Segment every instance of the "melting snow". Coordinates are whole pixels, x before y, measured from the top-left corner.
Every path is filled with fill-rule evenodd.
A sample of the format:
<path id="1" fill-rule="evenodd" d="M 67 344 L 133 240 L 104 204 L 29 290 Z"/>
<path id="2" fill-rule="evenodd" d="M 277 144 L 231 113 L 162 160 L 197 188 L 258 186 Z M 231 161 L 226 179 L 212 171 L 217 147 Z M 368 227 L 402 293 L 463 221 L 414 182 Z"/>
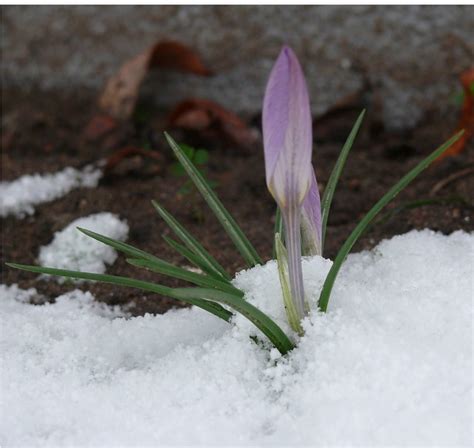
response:
<path id="1" fill-rule="evenodd" d="M 112 248 L 87 236 L 76 228 L 81 227 L 107 236 L 111 238 L 123 241 L 127 238 L 129 229 L 128 225 L 113 214 L 104 212 L 77 219 L 72 222 L 61 231 L 56 233 L 51 243 L 40 248 L 39 257 L 39 264 L 44 266 L 97 273 L 105 273 L 107 264 L 113 264 L 117 257 L 117 252 Z M 64 282 L 63 278 L 57 279 Z"/>
<path id="2" fill-rule="evenodd" d="M 0 182 L 0 216 L 5 217 L 12 214 L 18 217 L 23 217 L 34 213 L 34 206 L 60 198 L 76 188 L 85 187 L 96 187 L 102 175 L 101 170 L 89 165 L 82 170 L 78 170 L 74 168 L 68 167 L 56 173 L 39 175 L 41 174 L 25 175 L 11 182 Z"/>
<path id="3" fill-rule="evenodd" d="M 36 306 L 25 303 L 36 291 L 0 286 L 2 397 L 0 427 L 0 445 L 211 445 L 318 445 L 405 446 L 472 445 L 472 296 L 474 235 L 458 231 L 448 237 L 425 229 L 383 241 L 373 251 L 350 255 L 337 281 L 327 315 L 314 312 L 305 322 L 306 334 L 288 359 L 260 348 L 247 337 L 253 330 L 240 316 L 233 327 L 198 309 L 173 310 L 163 315 L 126 318 L 95 305 L 90 294 L 76 291 L 59 297 L 54 304 Z M 275 262 L 238 274 L 235 281 L 251 300 L 280 320 L 283 315 Z M 313 305 L 330 262 L 316 257 L 304 262 L 305 283 Z"/>

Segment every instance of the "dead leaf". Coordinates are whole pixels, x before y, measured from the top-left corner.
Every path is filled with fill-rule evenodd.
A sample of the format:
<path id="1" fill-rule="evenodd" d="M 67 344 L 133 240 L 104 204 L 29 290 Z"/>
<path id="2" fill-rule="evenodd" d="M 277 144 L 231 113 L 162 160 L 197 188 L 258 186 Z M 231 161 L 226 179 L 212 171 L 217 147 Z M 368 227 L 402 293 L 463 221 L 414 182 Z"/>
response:
<path id="1" fill-rule="evenodd" d="M 99 147 L 102 149 L 110 150 L 121 146 L 132 135 L 133 131 L 131 123 L 125 122 L 120 122 L 114 118 L 104 113 L 97 113 L 91 117 L 91 118 L 81 133 L 80 138 L 80 145 Z"/>
<path id="2" fill-rule="evenodd" d="M 146 158 L 150 158 L 157 162 L 162 162 L 162 156 L 158 152 L 150 150 L 145 149 L 140 147 L 131 146 L 127 146 L 116 151 L 106 159 L 104 170 L 107 173 L 114 169 L 118 165 L 127 158 L 138 155 Z"/>
<path id="3" fill-rule="evenodd" d="M 464 128 L 464 134 L 445 152 L 437 159 L 438 162 L 448 157 L 451 157 L 459 154 L 466 148 L 467 144 L 474 135 L 474 94 L 471 89 L 471 86 L 474 82 L 474 68 L 465 71 L 461 74 L 460 79 L 464 92 L 464 100 L 459 123 L 455 132 L 458 132 Z"/>
<path id="4" fill-rule="evenodd" d="M 154 45 L 151 49 L 151 54 L 149 58 L 148 68 L 151 69 L 156 67 L 179 71 L 187 73 L 191 73 L 202 76 L 210 76 L 213 74 L 204 64 L 198 55 L 190 48 L 176 41 L 162 41 Z"/>
<path id="5" fill-rule="evenodd" d="M 100 138 L 108 134 L 116 128 L 118 124 L 116 120 L 111 117 L 107 115 L 99 114 L 101 115 L 95 115 L 89 122 L 83 131 L 82 136 L 88 141 L 95 141 Z"/>
<path id="6" fill-rule="evenodd" d="M 183 101 L 178 104 L 169 115 L 168 122 L 169 126 L 188 130 L 197 131 L 209 137 L 213 137 L 229 139 L 234 143 L 243 147 L 251 145 L 258 139 L 255 132 L 241 119 L 234 113 L 226 109 L 217 103 L 209 100 L 196 98 L 192 98 Z"/>
<path id="7" fill-rule="evenodd" d="M 127 120 L 133 112 L 138 96 L 139 88 L 147 73 L 150 69 L 159 68 L 175 70 L 208 77 L 212 74 L 206 67 L 198 55 L 190 48 L 178 42 L 172 41 L 164 41 L 157 43 L 123 64 L 117 73 L 108 80 L 99 99 L 99 107 L 107 114 L 119 120 Z"/>

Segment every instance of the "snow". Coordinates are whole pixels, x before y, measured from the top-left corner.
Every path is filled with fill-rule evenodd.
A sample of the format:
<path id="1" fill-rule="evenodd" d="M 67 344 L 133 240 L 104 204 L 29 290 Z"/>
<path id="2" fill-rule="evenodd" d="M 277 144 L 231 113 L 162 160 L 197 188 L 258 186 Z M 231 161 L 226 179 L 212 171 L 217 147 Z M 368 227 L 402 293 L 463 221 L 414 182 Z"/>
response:
<path id="1" fill-rule="evenodd" d="M 68 167 L 58 172 L 49 174 L 39 174 L 25 175 L 11 182 L 0 182 L 0 216 L 5 217 L 9 215 L 14 215 L 21 218 L 34 213 L 35 205 L 37 205 L 57 199 L 65 195 L 74 189 L 84 187 L 92 188 L 96 187 L 102 175 L 102 171 L 90 165 L 80 170 L 70 167 Z"/>
<path id="2" fill-rule="evenodd" d="M 45 446 L 205 445 L 368 446 L 472 446 L 472 296 L 474 235 L 459 231 L 447 236 L 424 229 L 382 241 L 373 251 L 350 255 L 337 280 L 327 315 L 315 312 L 304 322 L 306 333 L 289 357 L 260 348 L 247 337 L 254 330 L 239 316 L 234 327 L 198 309 L 173 310 L 163 315 L 126 318 L 116 310 L 103 311 L 88 293 L 75 291 L 57 298 L 56 303 L 37 307 L 27 302 L 37 294 L 34 290 L 23 291 L 14 286 L 0 286 L 2 405 L 0 423 L 0 445 Z M 235 283 L 246 291 L 247 298 L 280 320 L 283 316 L 275 262 L 237 274 Z M 304 261 L 306 291 L 313 306 L 330 261 L 316 257 Z"/>
<path id="3" fill-rule="evenodd" d="M 76 219 L 59 232 L 56 232 L 51 243 L 40 248 L 38 260 L 40 265 L 50 267 L 99 273 L 105 273 L 107 264 L 113 264 L 117 257 L 117 252 L 112 248 L 85 235 L 76 228 L 81 227 L 121 241 L 127 240 L 129 228 L 126 222 L 120 220 L 118 216 L 107 212 L 104 212 Z M 57 279 L 64 282 L 63 278 Z"/>

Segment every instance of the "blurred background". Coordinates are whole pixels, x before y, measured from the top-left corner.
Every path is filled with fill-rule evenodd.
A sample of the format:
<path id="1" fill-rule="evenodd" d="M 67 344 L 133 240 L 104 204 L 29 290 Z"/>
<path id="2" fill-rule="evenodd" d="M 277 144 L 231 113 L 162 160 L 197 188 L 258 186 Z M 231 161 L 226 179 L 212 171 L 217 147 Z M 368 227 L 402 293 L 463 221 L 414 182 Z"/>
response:
<path id="1" fill-rule="evenodd" d="M 190 6 L 32 6 L 2 8 L 2 72 L 4 85 L 31 87 L 75 89 L 82 87 L 100 88 L 123 62 L 159 40 L 177 40 L 190 46 L 200 54 L 216 75 L 211 79 L 167 77 L 166 86 L 154 85 L 154 92 L 160 104 L 168 104 L 190 95 L 214 99 L 240 113 L 251 114 L 260 109 L 263 88 L 270 68 L 282 44 L 286 42 L 294 48 L 304 66 L 313 100 L 314 112 L 321 113 L 345 96 L 359 91 L 369 83 L 372 93 L 384 98 L 378 99 L 385 126 L 397 129 L 414 128 L 426 112 L 445 114 L 454 109 L 453 96 L 459 88 L 458 78 L 460 73 L 471 66 L 474 59 L 474 16 L 472 7 L 465 6 Z"/>
<path id="2" fill-rule="evenodd" d="M 232 273 L 243 267 L 242 261 L 175 161 L 162 135 L 165 129 L 182 144 L 265 259 L 271 258 L 275 205 L 265 186 L 261 128 L 261 106 L 267 77 L 283 43 L 293 47 L 305 71 L 312 102 L 314 148 L 313 161 L 322 192 L 340 150 L 362 108 L 368 111 L 336 192 L 329 221 L 326 256 L 333 257 L 359 219 L 399 178 L 462 127 L 467 133 L 449 152 L 404 191 L 358 243 L 355 251 L 372 247 L 385 237 L 427 227 L 447 234 L 460 229 L 474 231 L 473 201 L 474 69 L 474 8 L 470 6 L 7 6 L 1 7 L 1 58 L 2 100 L 1 123 L 2 179 L 7 187 L 24 175 L 55 173 L 70 167 L 80 170 L 89 165 L 100 170 L 100 179 L 94 188 L 78 188 L 61 197 L 35 206 L 33 215 L 2 214 L 2 260 L 36 263 L 40 248 L 51 242 L 53 235 L 78 218 L 108 211 L 127 221 L 130 229 L 128 242 L 181 265 L 187 262 L 163 242 L 161 235 L 170 233 L 149 204 L 151 199 L 159 199 Z M 165 311 L 171 302 L 106 285 L 85 285 L 101 301 L 129 306 L 132 313 Z M 2 282 L 36 288 L 45 298 L 53 297 L 72 286 L 39 280 L 21 271 L 2 270 Z M 137 276 L 136 270 L 120 258 L 107 271 L 117 275 Z M 155 280 L 151 272 L 140 272 L 142 279 Z"/>

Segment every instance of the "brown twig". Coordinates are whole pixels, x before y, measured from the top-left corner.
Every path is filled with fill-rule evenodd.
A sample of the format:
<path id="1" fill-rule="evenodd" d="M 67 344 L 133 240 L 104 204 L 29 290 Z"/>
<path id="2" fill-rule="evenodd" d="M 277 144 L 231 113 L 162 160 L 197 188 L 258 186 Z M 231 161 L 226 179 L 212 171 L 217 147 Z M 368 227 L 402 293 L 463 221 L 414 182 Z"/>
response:
<path id="1" fill-rule="evenodd" d="M 438 192 L 449 184 L 458 180 L 470 174 L 474 174 L 474 165 L 463 169 L 452 174 L 448 176 L 436 183 L 430 191 L 430 195 L 433 196 Z"/>

